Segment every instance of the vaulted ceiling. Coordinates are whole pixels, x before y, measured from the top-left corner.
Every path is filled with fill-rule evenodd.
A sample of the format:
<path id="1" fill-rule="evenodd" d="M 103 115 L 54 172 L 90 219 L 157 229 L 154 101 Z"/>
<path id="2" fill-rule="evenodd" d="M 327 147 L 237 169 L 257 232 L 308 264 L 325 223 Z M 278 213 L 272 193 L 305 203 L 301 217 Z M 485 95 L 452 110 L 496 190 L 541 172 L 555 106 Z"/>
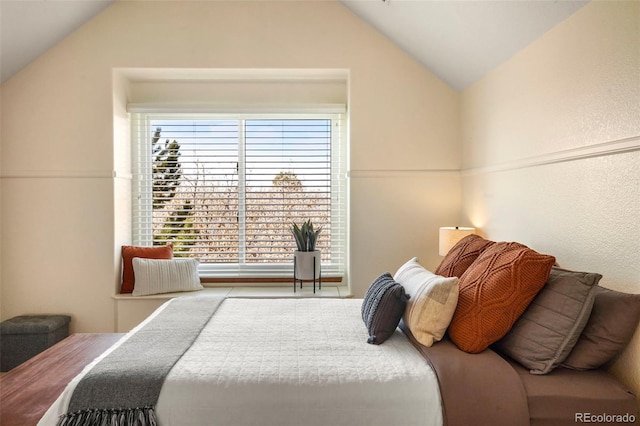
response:
<path id="1" fill-rule="evenodd" d="M 351 0 L 340 0 L 346 6 L 389 38 L 456 90 L 462 90 L 505 61 L 585 5 L 589 1 L 508 0 L 504 1 L 482 0 L 463 1 L 457 0 L 379 0 L 375 1 Z"/>
<path id="2" fill-rule="evenodd" d="M 339 0 L 342 4 L 382 33 L 456 90 L 460 91 L 506 60 L 586 4 L 589 0 L 508 0 L 504 1 L 486 0 L 463 1 L 459 0 Z M 115 0 L 0 0 L 0 78 L 4 82 L 62 39 L 110 5 Z"/>

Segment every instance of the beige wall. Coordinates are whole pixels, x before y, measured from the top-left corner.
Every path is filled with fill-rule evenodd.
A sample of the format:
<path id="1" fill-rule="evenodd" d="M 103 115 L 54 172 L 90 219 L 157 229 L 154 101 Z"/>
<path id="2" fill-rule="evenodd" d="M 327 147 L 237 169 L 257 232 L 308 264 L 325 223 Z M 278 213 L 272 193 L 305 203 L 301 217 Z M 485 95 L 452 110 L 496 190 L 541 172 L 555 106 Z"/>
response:
<path id="1" fill-rule="evenodd" d="M 601 285 L 627 292 L 640 294 L 640 2 L 592 2 L 462 93 L 461 108 L 463 163 L 462 179 L 463 215 L 492 239 L 521 241 L 537 250 L 555 255 L 559 264 L 565 268 L 602 273 Z M 613 371 L 640 394 L 640 331 L 637 331 L 627 350 L 613 365 Z"/>
<path id="2" fill-rule="evenodd" d="M 119 278 L 119 245 L 129 242 L 130 177 L 127 121 L 123 106 L 129 93 L 126 79 L 113 70 L 127 68 L 291 68 L 347 69 L 349 74 L 351 220 L 349 281 L 354 295 L 361 296 L 373 278 L 385 271 L 393 271 L 411 256 L 418 255 L 432 268 L 437 263 L 437 227 L 456 223 L 460 209 L 459 162 L 459 95 L 336 1 L 273 2 L 191 2 L 183 1 L 135 2 L 117 2 L 2 85 L 1 113 L 2 175 L 2 289 L 1 318 L 32 312 L 55 312 L 72 314 L 72 332 L 101 332 L 114 330 L 114 305 L 111 296 Z"/>

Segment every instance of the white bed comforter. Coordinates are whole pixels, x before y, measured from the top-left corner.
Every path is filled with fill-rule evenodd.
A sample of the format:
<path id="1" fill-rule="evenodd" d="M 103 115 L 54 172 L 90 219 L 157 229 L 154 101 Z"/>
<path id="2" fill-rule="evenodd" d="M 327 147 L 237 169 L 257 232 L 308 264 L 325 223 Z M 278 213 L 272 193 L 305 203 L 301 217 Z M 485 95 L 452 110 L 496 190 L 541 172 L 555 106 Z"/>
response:
<path id="1" fill-rule="evenodd" d="M 420 425 L 442 425 L 441 403 L 436 376 L 425 360 L 400 331 L 383 344 L 378 346 L 367 344 L 367 333 L 360 315 L 361 299 L 226 299 L 197 339 L 170 372 L 162 388 L 156 408 L 160 426 L 192 425 L 196 426 L 215 425 L 314 425 L 331 426 Z M 59 415 L 65 412 L 69 397 L 79 378 L 76 378 L 41 420 L 40 425 L 55 425 Z"/>

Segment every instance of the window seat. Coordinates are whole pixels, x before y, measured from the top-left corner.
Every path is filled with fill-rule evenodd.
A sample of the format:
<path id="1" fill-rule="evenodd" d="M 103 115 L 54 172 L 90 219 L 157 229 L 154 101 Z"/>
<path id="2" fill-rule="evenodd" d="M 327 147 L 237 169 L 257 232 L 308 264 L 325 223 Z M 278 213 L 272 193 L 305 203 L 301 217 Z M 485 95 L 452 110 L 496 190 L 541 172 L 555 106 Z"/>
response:
<path id="1" fill-rule="evenodd" d="M 314 295 L 311 285 L 305 284 L 301 290 L 298 285 L 294 294 L 293 289 L 293 284 L 286 286 L 271 287 L 263 286 L 207 287 L 200 291 L 167 293 L 142 296 L 134 296 L 130 294 L 117 294 L 112 296 L 116 303 L 115 307 L 116 321 L 115 319 L 116 332 L 120 333 L 129 331 L 143 320 L 166 301 L 172 298 L 184 295 L 209 294 L 224 297 L 257 298 L 315 297 L 344 298 L 352 296 L 346 286 L 323 285 L 321 290 L 317 289 Z"/>

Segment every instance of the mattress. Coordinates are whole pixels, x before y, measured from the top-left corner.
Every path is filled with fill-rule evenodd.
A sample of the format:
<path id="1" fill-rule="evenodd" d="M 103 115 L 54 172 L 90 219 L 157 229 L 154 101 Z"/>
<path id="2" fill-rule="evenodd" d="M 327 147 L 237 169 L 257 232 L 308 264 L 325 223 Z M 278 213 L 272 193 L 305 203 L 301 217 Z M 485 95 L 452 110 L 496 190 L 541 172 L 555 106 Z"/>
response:
<path id="1" fill-rule="evenodd" d="M 191 346 L 166 377 L 156 407 L 160 426 L 189 425 L 432 425 L 442 425 L 442 411 L 436 373 L 399 329 L 383 346 L 366 344 L 368 335 L 360 314 L 361 300 L 353 299 L 226 299 Z M 69 396 L 80 377 L 73 381 L 38 424 L 55 425 L 59 416 L 65 412 Z"/>

